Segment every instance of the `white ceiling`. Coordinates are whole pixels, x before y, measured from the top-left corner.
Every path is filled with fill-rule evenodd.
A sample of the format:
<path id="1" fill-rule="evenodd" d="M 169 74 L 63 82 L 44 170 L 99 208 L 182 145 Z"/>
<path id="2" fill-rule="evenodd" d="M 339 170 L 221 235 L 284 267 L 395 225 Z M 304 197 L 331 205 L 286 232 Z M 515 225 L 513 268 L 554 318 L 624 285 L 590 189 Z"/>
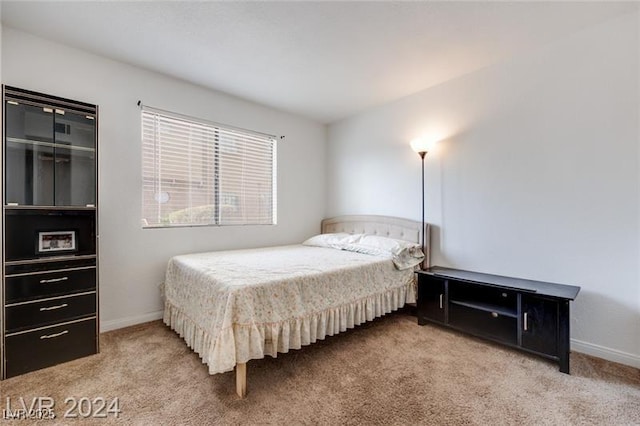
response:
<path id="1" fill-rule="evenodd" d="M 636 3 L 590 2 L 295 2 L 198 2 L 188 1 L 34 2 L 2 1 L 1 17 L 4 25 L 24 30 L 46 38 L 310 118 L 323 123 L 333 122 L 368 108 L 400 98 L 500 61 L 520 52 L 534 48 L 638 7 Z"/>

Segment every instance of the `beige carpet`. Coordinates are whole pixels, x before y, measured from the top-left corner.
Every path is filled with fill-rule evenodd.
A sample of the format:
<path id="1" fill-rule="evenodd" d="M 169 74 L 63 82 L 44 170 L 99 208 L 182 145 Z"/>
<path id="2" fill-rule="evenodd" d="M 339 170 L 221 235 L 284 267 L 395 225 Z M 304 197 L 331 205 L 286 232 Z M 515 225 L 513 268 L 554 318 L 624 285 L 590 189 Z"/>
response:
<path id="1" fill-rule="evenodd" d="M 249 395 L 244 401 L 234 395 L 234 373 L 209 376 L 206 368 L 177 335 L 158 321 L 103 334 L 101 339 L 101 354 L 0 382 L 3 408 L 7 397 L 14 403 L 20 396 L 28 401 L 36 396 L 51 396 L 56 402 L 57 421 L 42 421 L 38 424 L 70 423 L 70 419 L 61 419 L 67 397 L 119 398 L 121 413 L 119 419 L 77 419 L 77 424 L 133 424 L 137 425 L 212 424 L 371 424 L 392 425 L 415 424 L 554 424 L 595 424 L 618 425 L 640 424 L 640 371 L 579 354 L 572 354 L 572 376 L 561 374 L 551 362 L 433 326 L 417 326 L 415 318 L 404 313 L 396 313 L 311 346 L 273 358 L 251 361 L 248 365 Z M 18 424 L 22 422 L 0 420 L 0 424 Z"/>

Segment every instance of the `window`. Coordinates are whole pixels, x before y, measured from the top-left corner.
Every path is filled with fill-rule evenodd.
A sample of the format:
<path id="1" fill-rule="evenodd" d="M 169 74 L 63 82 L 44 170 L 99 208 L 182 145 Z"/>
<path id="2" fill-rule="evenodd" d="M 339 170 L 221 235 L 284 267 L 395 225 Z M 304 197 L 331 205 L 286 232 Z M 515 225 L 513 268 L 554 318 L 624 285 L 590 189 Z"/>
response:
<path id="1" fill-rule="evenodd" d="M 142 107 L 142 154 L 143 194 L 142 221 L 144 227 L 270 224 L 276 224 L 276 137 L 211 123 L 150 108 Z"/>

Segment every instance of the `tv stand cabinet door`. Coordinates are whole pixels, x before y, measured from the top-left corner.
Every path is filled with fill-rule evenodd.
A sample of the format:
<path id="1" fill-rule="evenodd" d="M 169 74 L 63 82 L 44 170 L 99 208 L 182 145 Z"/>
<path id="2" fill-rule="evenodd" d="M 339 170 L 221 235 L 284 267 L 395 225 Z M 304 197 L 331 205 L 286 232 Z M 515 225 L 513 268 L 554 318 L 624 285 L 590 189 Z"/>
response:
<path id="1" fill-rule="evenodd" d="M 424 274 L 418 274 L 418 298 L 417 307 L 419 324 L 425 324 L 427 320 L 434 321 L 441 323 L 446 323 L 446 308 L 447 304 L 446 289 L 446 281 L 443 279 Z"/>
<path id="2" fill-rule="evenodd" d="M 522 347 L 536 352 L 554 357 L 558 356 L 558 301 L 550 299 L 522 294 Z"/>

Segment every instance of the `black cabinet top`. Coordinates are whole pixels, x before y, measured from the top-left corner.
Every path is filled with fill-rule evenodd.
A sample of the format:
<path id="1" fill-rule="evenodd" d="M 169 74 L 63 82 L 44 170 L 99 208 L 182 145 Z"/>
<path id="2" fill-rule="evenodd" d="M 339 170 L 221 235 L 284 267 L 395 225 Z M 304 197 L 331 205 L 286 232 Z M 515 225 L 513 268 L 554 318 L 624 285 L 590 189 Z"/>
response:
<path id="1" fill-rule="evenodd" d="M 424 274 L 463 281 L 513 289 L 525 292 L 535 293 L 539 295 L 548 296 L 565 299 L 574 300 L 580 291 L 581 287 L 516 278 L 473 272 L 435 266 L 422 271 L 417 271 L 418 274 Z"/>
<path id="2" fill-rule="evenodd" d="M 98 105 L 89 104 L 89 103 L 72 100 L 60 97 L 27 90 L 5 85 L 4 88 L 5 97 L 13 100 L 42 103 L 55 107 L 66 109 L 71 109 L 80 112 L 93 115 L 97 114 Z"/>

